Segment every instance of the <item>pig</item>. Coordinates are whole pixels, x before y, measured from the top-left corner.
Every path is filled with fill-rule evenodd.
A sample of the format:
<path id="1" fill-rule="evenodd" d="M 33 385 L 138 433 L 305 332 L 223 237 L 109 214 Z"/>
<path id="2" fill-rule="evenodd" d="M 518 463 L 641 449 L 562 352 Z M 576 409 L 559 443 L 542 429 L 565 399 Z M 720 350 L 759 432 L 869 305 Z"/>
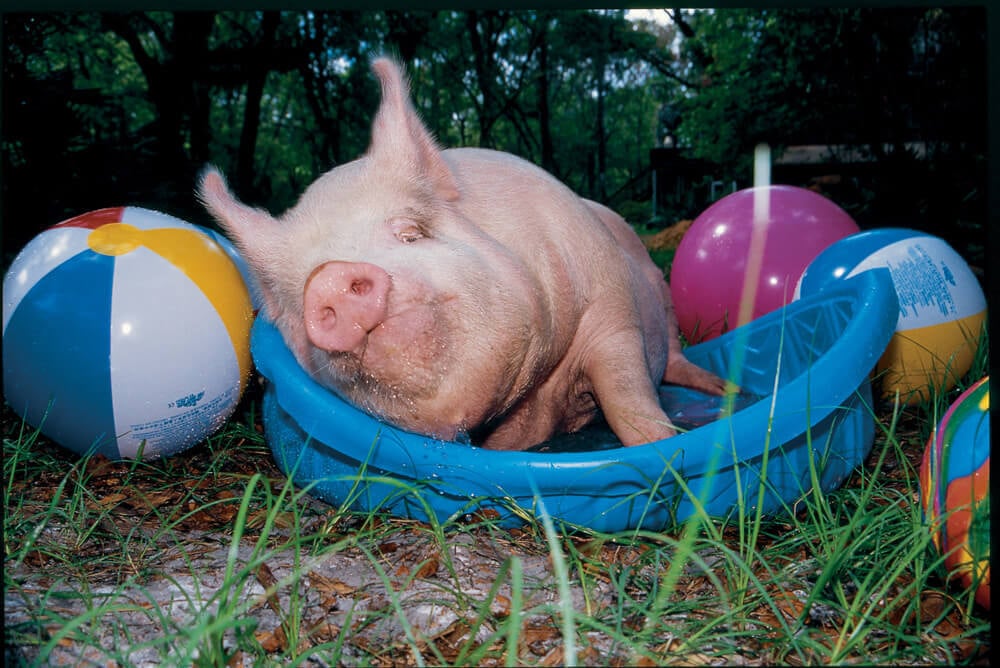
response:
<path id="1" fill-rule="evenodd" d="M 719 395 L 725 391 L 725 381 L 685 359 L 665 279 L 630 226 L 610 209 L 582 198 L 540 167 L 508 153 L 472 147 L 442 149 L 417 116 L 402 65 L 383 56 L 370 64 L 381 85 L 381 101 L 374 118 L 369 147 L 361 157 L 323 174 L 307 188 L 295 205 L 278 218 L 236 200 L 219 171 L 209 166 L 201 176 L 198 196 L 239 249 L 260 287 L 265 311 L 302 367 L 319 383 L 375 417 L 403 429 L 443 440 L 466 440 L 476 446 L 501 450 L 526 449 L 561 433 L 579 430 L 601 413 L 622 444 L 628 446 L 669 438 L 676 430 L 658 402 L 657 386 L 663 380 Z"/>

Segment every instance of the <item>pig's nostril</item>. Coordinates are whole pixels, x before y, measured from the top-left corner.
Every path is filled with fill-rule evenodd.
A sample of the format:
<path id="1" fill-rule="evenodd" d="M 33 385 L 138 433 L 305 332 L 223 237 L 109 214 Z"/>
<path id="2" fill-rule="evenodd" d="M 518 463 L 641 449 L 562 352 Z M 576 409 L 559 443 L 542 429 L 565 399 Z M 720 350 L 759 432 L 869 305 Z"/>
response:
<path id="1" fill-rule="evenodd" d="M 344 352 L 356 349 L 363 341 L 365 336 L 386 317 L 387 308 L 385 295 L 389 288 L 389 277 L 384 271 L 372 264 L 331 261 L 315 269 L 305 285 L 303 297 L 307 334 L 310 342 L 317 348 L 331 352 Z"/>

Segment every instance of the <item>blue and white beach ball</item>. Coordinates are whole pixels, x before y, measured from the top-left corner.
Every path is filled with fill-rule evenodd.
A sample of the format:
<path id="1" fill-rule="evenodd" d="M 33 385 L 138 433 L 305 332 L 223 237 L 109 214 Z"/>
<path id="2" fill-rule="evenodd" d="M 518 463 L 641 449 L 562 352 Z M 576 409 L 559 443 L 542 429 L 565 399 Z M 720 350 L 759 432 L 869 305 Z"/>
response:
<path id="1" fill-rule="evenodd" d="M 811 295 L 836 282 L 873 268 L 889 268 L 899 301 L 900 312 L 895 333 L 877 365 L 883 397 L 891 399 L 898 393 L 903 402 L 916 403 L 954 386 L 971 368 L 986 324 L 987 306 L 984 292 L 971 268 L 953 248 L 941 238 L 913 230 L 898 228 L 883 228 L 854 234 L 834 243 L 824 250 L 809 264 L 796 286 L 795 297 Z"/>
<path id="2" fill-rule="evenodd" d="M 18 255 L 5 276 L 3 288 L 3 378 L 5 399 L 22 418 L 60 445 L 81 454 L 97 452 L 111 459 L 154 458 L 175 454 L 210 436 L 228 419 L 240 399 L 250 375 L 249 334 L 254 312 L 245 282 L 232 258 L 202 229 L 168 215 L 145 209 L 131 207 L 96 210 L 60 223 L 40 233 Z"/>

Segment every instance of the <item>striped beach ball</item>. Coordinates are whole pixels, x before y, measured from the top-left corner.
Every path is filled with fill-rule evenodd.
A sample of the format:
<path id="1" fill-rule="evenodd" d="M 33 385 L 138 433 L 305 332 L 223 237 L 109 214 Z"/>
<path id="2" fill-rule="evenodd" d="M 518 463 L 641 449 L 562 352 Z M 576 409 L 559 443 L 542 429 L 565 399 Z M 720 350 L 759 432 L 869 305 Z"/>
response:
<path id="1" fill-rule="evenodd" d="M 895 333 L 877 365 L 884 397 L 892 399 L 898 391 L 901 401 L 913 404 L 931 398 L 935 392 L 951 389 L 971 367 L 985 324 L 987 306 L 984 292 L 972 270 L 957 252 L 941 238 L 909 229 L 883 228 L 854 234 L 830 245 L 811 262 L 796 286 L 796 297 L 812 294 L 833 281 L 848 278 L 868 269 L 889 268 L 899 300 L 900 312 Z"/>
<path id="2" fill-rule="evenodd" d="M 958 579 L 964 587 L 974 587 L 976 601 L 989 610 L 990 604 L 990 528 L 989 483 L 990 439 L 989 414 L 989 378 L 985 377 L 967 389 L 954 401 L 931 434 L 925 450 L 920 471 L 921 500 L 925 518 L 931 529 L 935 546 L 945 558 L 945 566 L 950 576 Z"/>
<path id="3" fill-rule="evenodd" d="M 232 415 L 250 375 L 249 334 L 254 312 L 243 277 L 229 254 L 203 229 L 163 213 L 134 207 L 95 210 L 55 225 L 40 233 L 20 252 L 6 274 L 3 287 L 3 379 L 5 399 L 25 421 L 62 446 L 81 454 L 100 453 L 111 459 L 154 458 L 176 454 L 214 433 Z"/>

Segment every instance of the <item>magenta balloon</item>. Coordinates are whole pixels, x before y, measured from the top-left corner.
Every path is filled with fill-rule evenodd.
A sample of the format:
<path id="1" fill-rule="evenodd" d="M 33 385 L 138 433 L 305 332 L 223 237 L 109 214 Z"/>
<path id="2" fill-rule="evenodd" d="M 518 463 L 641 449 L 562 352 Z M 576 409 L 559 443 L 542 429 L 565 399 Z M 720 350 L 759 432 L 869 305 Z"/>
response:
<path id="1" fill-rule="evenodd" d="M 714 203 L 696 218 L 680 242 L 672 265 L 670 280 L 674 305 L 681 331 L 690 342 L 707 340 L 743 323 L 737 322 L 740 303 L 751 266 L 750 251 L 754 235 L 754 200 L 757 195 L 769 196 L 769 215 L 760 222 L 760 265 L 751 317 L 755 318 L 791 302 L 796 284 L 810 262 L 823 250 L 835 241 L 860 231 L 857 225 L 845 211 L 826 197 L 802 188 L 778 185 L 736 191 Z"/>

